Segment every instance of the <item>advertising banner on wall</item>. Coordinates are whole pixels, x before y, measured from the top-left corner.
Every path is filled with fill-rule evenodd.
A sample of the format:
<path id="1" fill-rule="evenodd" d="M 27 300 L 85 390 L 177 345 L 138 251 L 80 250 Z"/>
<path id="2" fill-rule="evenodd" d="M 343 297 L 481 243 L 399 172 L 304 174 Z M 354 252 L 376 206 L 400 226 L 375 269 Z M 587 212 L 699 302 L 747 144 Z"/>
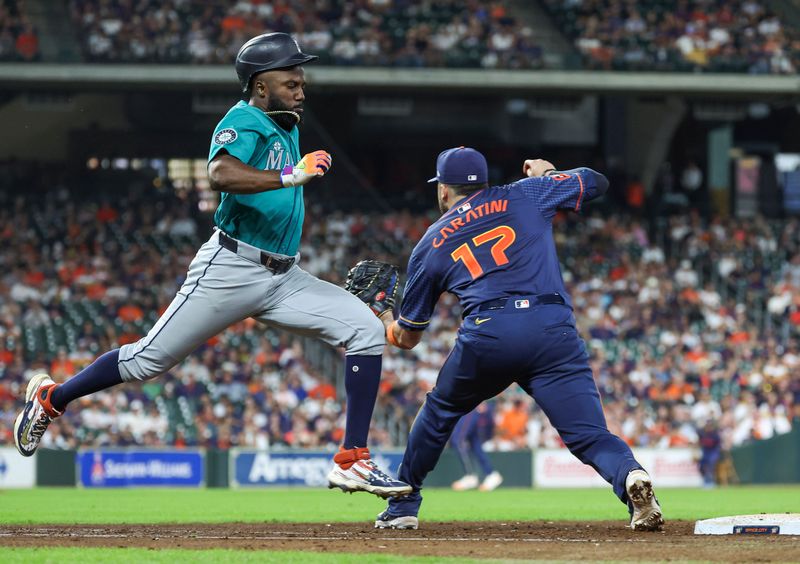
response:
<path id="1" fill-rule="evenodd" d="M 333 452 L 309 451 L 286 451 L 280 452 L 231 449 L 230 454 L 230 483 L 232 487 L 271 486 L 279 486 L 324 487 L 328 485 L 327 476 L 333 465 Z M 395 476 L 402 458 L 402 452 L 393 452 L 373 453 L 373 460 L 382 468 Z"/>
<path id="2" fill-rule="evenodd" d="M 36 455 L 29 457 L 24 457 L 19 454 L 15 448 L 0 447 L 0 490 L 4 489 L 19 488 L 29 488 L 34 486 L 36 481 Z"/>
<path id="3" fill-rule="evenodd" d="M 120 449 L 118 450 L 82 450 L 77 454 L 79 469 L 79 485 L 86 487 L 174 486 L 199 487 L 205 484 L 205 463 L 203 451 L 199 450 L 133 450 Z"/>
<path id="4" fill-rule="evenodd" d="M 582 463 L 566 449 L 539 449 L 534 452 L 534 486 L 539 487 L 609 487 L 606 481 L 601 478 L 593 468 Z M 634 449 L 634 455 L 650 474 L 656 487 L 689 487 L 702 486 L 702 478 L 697 467 L 696 459 L 698 455 L 696 450 L 688 448 L 673 448 L 671 449 Z"/>

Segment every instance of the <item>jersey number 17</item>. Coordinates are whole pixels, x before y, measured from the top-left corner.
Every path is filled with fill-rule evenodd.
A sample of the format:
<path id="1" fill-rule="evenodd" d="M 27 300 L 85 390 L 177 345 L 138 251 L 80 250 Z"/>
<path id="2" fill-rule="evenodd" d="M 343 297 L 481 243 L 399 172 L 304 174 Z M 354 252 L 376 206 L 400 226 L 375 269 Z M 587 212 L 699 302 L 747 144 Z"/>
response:
<path id="1" fill-rule="evenodd" d="M 491 248 L 491 255 L 494 261 L 497 266 L 506 264 L 510 261 L 504 251 L 516 240 L 516 234 L 513 228 L 508 226 L 502 225 L 475 236 L 472 240 L 473 245 L 477 247 L 494 240 L 496 241 Z M 454 262 L 462 261 L 468 270 L 473 280 L 482 275 L 484 271 L 474 254 L 469 243 L 463 243 L 450 254 Z"/>

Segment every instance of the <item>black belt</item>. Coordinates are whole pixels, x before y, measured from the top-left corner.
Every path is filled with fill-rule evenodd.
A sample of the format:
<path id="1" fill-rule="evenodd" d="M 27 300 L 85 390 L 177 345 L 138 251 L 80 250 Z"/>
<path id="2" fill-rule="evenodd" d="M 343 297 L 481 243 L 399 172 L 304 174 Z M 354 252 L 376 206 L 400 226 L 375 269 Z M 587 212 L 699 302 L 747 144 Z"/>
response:
<path id="1" fill-rule="evenodd" d="M 280 258 L 265 252 L 261 250 L 260 257 L 260 261 L 267 269 L 276 274 L 282 274 L 286 272 L 294 265 L 295 258 Z M 219 233 L 219 244 L 224 248 L 234 253 L 238 253 L 238 248 L 239 244 L 237 240 L 230 237 L 221 231 Z"/>
<path id="2" fill-rule="evenodd" d="M 477 313 L 492 310 L 504 309 L 509 301 L 512 300 L 518 309 L 522 309 L 539 305 L 554 304 L 566 305 L 564 297 L 558 292 L 552 293 L 529 296 L 516 296 L 496 299 L 481 303 L 474 307 L 468 314 Z"/>

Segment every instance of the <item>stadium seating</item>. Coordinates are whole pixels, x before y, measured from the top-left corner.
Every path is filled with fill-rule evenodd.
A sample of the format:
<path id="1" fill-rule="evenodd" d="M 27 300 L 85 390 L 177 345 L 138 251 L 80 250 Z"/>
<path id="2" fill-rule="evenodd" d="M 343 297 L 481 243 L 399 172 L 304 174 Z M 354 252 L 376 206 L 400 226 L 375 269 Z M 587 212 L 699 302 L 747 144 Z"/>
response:
<path id="1" fill-rule="evenodd" d="M 1 0 L 0 5 L 0 61 L 11 61 L 30 62 L 39 59 L 39 43 L 36 31 L 25 9 L 25 3 L 17 0 Z"/>
<path id="2" fill-rule="evenodd" d="M 250 37 L 269 31 L 291 32 L 309 52 L 318 54 L 324 64 L 375 66 L 429 67 L 433 66 L 535 68 L 542 66 L 541 53 L 529 30 L 510 15 L 506 2 L 475 2 L 402 0 L 369 3 L 347 0 L 319 3 L 308 0 L 277 4 L 252 0 L 226 4 L 191 1 L 137 2 L 86 0 L 71 0 L 73 22 L 82 38 L 85 60 L 96 62 L 231 63 L 239 47 Z"/>
<path id="3" fill-rule="evenodd" d="M 571 38 L 583 57 L 584 67 L 589 69 L 706 72 L 734 72 L 758 74 L 794 74 L 800 66 L 800 53 L 797 30 L 785 26 L 764 0 L 711 1 L 685 0 L 678 2 L 655 0 L 631 2 L 620 0 L 542 0 L 560 27 Z"/>
<path id="4" fill-rule="evenodd" d="M 800 223 L 796 221 L 756 221 L 716 220 L 709 224 L 690 214 L 673 217 L 662 229 L 624 214 L 561 217 L 555 224 L 555 236 L 576 310 L 611 426 L 632 445 L 694 445 L 698 429 L 709 418 L 719 423 L 726 446 L 783 433 L 800 423 L 800 348 Z M 4 265 L 0 286 L 0 443 L 7 444 L 26 381 L 39 370 L 50 371 L 58 381 L 69 377 L 106 350 L 144 335 L 175 294 L 194 252 L 210 230 L 209 216 L 196 212 L 197 201 L 174 198 L 170 187 L 147 198 L 128 196 L 110 205 L 81 178 L 53 189 L 43 188 L 22 195 L 0 190 L 0 263 Z M 162 444 L 210 446 L 334 446 L 341 437 L 344 413 L 336 391 L 338 368 L 311 360 L 325 355 L 312 342 L 265 330 L 246 320 L 212 339 L 164 377 L 140 386 L 123 386 L 79 401 L 46 435 L 47 446 Z M 302 266 L 318 276 L 340 284 L 349 266 L 362 257 L 373 257 L 405 264 L 412 246 L 433 218 L 403 211 L 386 213 L 331 212 L 312 205 L 307 213 Z M 461 317 L 453 296 L 444 296 L 422 343 L 411 352 L 388 349 L 372 438 L 376 445 L 402 445 L 410 423 L 450 349 Z M 522 437 L 518 426 L 496 440 L 495 449 L 560 445 L 560 441 L 541 413 L 523 397 L 531 411 Z M 49 188 L 48 167 L 0 166 L 0 181 Z M 522 391 L 511 389 L 499 398 L 498 421 L 517 406 Z M 196 228 L 187 236 L 168 219 L 181 216 Z"/>

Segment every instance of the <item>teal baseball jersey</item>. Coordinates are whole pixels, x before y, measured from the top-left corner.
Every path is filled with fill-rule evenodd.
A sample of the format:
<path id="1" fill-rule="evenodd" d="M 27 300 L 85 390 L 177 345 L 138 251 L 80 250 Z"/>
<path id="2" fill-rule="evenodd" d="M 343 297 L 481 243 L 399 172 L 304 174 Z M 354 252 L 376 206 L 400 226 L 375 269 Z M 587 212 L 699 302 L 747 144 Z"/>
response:
<path id="1" fill-rule="evenodd" d="M 245 195 L 222 193 L 221 201 L 213 219 L 218 228 L 232 237 L 269 252 L 292 256 L 296 254 L 299 246 L 304 215 L 303 186 L 298 186 Z M 222 149 L 247 165 L 263 170 L 281 170 L 288 165 L 293 165 L 300 161 L 298 127 L 287 132 L 276 124 L 259 109 L 241 101 L 229 110 L 216 127 L 212 139 L 208 158 L 209 163 Z"/>

